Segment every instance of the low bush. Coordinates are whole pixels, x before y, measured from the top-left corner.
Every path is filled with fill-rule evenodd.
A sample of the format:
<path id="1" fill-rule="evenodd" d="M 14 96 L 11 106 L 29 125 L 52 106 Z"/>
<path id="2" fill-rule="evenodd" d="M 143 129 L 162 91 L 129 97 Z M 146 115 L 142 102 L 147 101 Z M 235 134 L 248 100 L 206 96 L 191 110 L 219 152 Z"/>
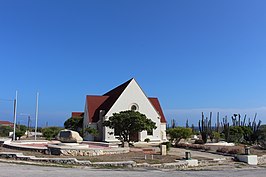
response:
<path id="1" fill-rule="evenodd" d="M 228 148 L 224 147 L 220 148 L 219 148 L 215 151 L 217 152 L 226 153 L 230 150 Z"/>
<path id="2" fill-rule="evenodd" d="M 228 151 L 228 154 L 241 154 L 241 149 L 237 148 L 233 149 L 232 149 Z"/>
<path id="3" fill-rule="evenodd" d="M 194 144 L 204 144 L 203 140 L 199 139 L 200 140 L 195 140 Z"/>
<path id="4" fill-rule="evenodd" d="M 64 129 L 60 127 L 45 127 L 47 128 L 43 128 L 42 131 L 44 137 L 48 140 L 50 140 L 56 137 L 60 131 L 60 130 Z"/>
<path id="5" fill-rule="evenodd" d="M 198 144 L 190 144 L 180 143 L 178 144 L 174 147 L 183 148 L 190 149 L 203 150 L 207 151 L 210 150 L 210 147 L 204 145 Z"/>
<path id="6" fill-rule="evenodd" d="M 242 152 L 240 148 L 238 148 L 230 149 L 226 147 L 223 147 L 218 149 L 215 151 L 228 154 L 241 154 L 241 152 Z"/>

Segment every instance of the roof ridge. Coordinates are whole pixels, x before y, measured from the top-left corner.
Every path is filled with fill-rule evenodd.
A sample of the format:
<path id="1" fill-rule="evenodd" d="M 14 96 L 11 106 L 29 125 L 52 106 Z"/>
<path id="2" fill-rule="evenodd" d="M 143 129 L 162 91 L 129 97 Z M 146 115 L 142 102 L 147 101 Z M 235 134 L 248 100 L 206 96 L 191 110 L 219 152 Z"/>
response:
<path id="1" fill-rule="evenodd" d="M 134 78 L 131 78 L 131 79 L 127 81 L 112 89 L 104 94 L 102 95 L 104 96 L 108 96 L 106 95 L 111 96 L 114 94 L 119 94 L 120 97 L 120 95 L 125 89 L 128 85 Z"/>

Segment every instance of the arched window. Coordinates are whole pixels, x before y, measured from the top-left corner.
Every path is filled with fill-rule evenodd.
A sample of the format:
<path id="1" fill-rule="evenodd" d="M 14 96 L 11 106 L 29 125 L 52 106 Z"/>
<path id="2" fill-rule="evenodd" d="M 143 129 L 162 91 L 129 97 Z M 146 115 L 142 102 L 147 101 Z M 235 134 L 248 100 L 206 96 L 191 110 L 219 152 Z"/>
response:
<path id="1" fill-rule="evenodd" d="M 131 108 L 132 111 L 136 111 L 137 110 L 137 106 L 136 105 L 132 105 Z"/>
<path id="2" fill-rule="evenodd" d="M 138 111 L 139 110 L 139 106 L 135 103 L 133 103 L 129 105 L 129 110 L 134 111 Z"/>

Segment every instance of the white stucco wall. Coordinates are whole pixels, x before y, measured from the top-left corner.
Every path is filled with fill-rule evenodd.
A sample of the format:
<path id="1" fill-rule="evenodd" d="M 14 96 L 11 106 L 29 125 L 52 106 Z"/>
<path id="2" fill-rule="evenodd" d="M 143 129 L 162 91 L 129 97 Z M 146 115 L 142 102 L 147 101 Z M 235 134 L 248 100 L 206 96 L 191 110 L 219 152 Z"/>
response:
<path id="1" fill-rule="evenodd" d="M 85 106 L 84 113 L 83 126 L 83 130 L 84 130 L 88 127 L 94 128 L 97 129 L 97 124 L 95 123 L 89 123 L 89 114 L 88 116 L 89 112 L 88 111 L 87 100 L 85 100 Z M 94 141 L 94 137 L 93 136 L 89 134 L 84 131 L 83 139 L 89 141 Z"/>
<path id="2" fill-rule="evenodd" d="M 147 135 L 147 131 L 140 132 L 139 136 L 140 140 L 140 141 L 144 141 L 147 137 L 148 138 L 152 141 L 161 141 L 161 128 L 165 128 L 161 126 L 160 120 L 160 116 L 144 93 L 134 79 L 129 83 L 127 87 L 117 100 L 113 106 L 107 113 L 105 116 L 106 120 L 107 119 L 114 114 L 112 113 L 117 113 L 121 111 L 130 110 L 132 105 L 132 104 L 136 104 L 138 107 L 138 111 L 141 113 L 145 114 L 147 118 L 151 119 L 152 121 L 156 123 L 156 125 L 157 129 L 153 130 L 153 135 L 151 136 Z M 113 129 L 110 129 L 106 127 L 105 130 L 103 137 L 103 141 L 112 142 L 117 140 L 114 135 L 110 135 L 109 132 L 113 132 Z"/>
<path id="3" fill-rule="evenodd" d="M 166 123 L 161 123 L 161 140 L 163 141 L 167 141 L 166 132 Z"/>
<path id="4" fill-rule="evenodd" d="M 88 115 L 87 100 L 85 100 L 84 116 L 83 123 L 83 129 L 84 131 L 87 126 L 88 126 L 89 123 L 88 120 L 89 122 Z M 85 133 L 84 132 L 83 139 L 87 140 L 89 140 L 85 138 L 87 138 Z"/>

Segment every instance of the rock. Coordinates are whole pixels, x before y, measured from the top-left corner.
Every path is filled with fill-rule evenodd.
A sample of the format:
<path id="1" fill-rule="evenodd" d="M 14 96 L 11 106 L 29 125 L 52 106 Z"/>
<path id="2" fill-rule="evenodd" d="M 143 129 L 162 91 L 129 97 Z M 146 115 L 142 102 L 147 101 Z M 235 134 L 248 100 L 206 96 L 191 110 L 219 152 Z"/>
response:
<path id="1" fill-rule="evenodd" d="M 78 132 L 70 130 L 64 129 L 66 130 L 61 130 L 58 135 L 58 138 L 57 139 L 63 143 L 81 143 L 83 140 L 84 139 L 80 136 Z"/>

